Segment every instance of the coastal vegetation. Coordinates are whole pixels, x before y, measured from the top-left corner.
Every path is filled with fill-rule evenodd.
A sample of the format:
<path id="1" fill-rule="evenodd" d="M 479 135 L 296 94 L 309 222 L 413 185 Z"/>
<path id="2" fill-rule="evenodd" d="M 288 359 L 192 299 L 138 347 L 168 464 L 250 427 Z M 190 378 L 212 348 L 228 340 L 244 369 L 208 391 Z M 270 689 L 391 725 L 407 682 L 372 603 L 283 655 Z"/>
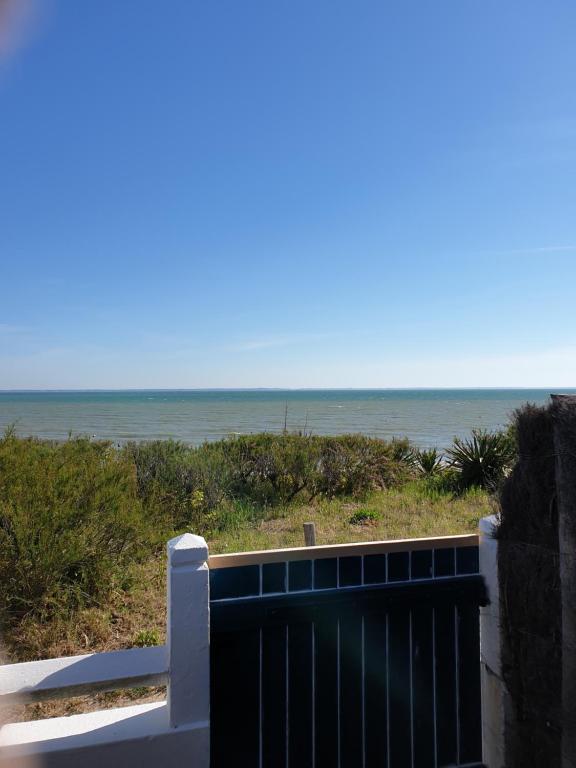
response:
<path id="1" fill-rule="evenodd" d="M 513 465 L 517 454 L 515 428 L 511 426 L 508 430 L 492 433 L 481 430 L 473 430 L 470 438 L 464 439 L 455 438 L 452 446 L 447 453 L 450 466 L 454 472 L 454 476 L 457 488 L 464 489 L 472 487 L 481 487 L 495 491 Z"/>
<path id="2" fill-rule="evenodd" d="M 514 459 L 514 441 L 509 432 L 489 433 L 475 430 L 469 440 L 456 439 L 444 457 L 436 449 L 417 451 L 405 440 L 388 441 L 357 435 L 330 437 L 285 433 L 240 436 L 195 447 L 173 441 L 130 443 L 120 449 L 109 443 L 80 437 L 60 443 L 19 437 L 9 429 L 0 442 L 0 615 L 6 625 L 32 613 L 45 618 L 97 603 L 113 589 L 126 587 L 129 567 L 161 550 L 167 538 L 188 529 L 205 536 L 216 547 L 229 550 L 232 542 L 242 548 L 246 539 L 261 547 L 279 545 L 269 530 L 266 538 L 256 535 L 262 525 L 297 517 L 299 511 L 337 521 L 340 509 L 348 509 L 348 527 L 337 535 L 351 539 L 358 535 L 358 525 L 370 526 L 368 533 L 394 536 L 399 526 L 412 529 L 404 507 L 442 502 L 453 508 L 478 494 L 478 489 L 494 489 Z M 421 520 L 411 535 L 432 532 Z M 324 543 L 332 541 L 337 530 L 327 530 Z M 395 507 L 393 515 L 397 522 L 390 520 L 390 500 Z"/>
<path id="3" fill-rule="evenodd" d="M 77 436 L 61 443 L 17 436 L 9 429 L 0 442 L 0 617 L 10 657 L 15 660 L 162 642 L 164 618 L 163 550 L 167 539 L 187 529 L 205 536 L 213 553 L 302 545 L 302 522 L 315 521 L 319 543 L 451 534 L 476 530 L 478 519 L 491 511 L 490 492 L 506 473 L 514 456 L 511 434 L 475 432 L 469 441 L 457 441 L 445 455 L 436 450 L 418 451 L 405 440 L 388 441 L 357 435 L 329 437 L 290 433 L 245 435 L 194 447 L 174 441 L 133 442 L 122 447 Z"/>

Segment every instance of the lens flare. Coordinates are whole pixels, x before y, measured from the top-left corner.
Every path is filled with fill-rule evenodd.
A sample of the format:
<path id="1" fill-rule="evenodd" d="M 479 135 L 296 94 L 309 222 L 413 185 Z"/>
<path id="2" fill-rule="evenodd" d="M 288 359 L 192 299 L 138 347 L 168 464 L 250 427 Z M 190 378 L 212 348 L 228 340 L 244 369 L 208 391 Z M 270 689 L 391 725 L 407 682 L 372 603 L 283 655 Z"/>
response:
<path id="1" fill-rule="evenodd" d="M 36 4 L 33 0 L 0 0 L 0 60 L 11 57 L 25 45 L 30 38 L 34 24 Z"/>

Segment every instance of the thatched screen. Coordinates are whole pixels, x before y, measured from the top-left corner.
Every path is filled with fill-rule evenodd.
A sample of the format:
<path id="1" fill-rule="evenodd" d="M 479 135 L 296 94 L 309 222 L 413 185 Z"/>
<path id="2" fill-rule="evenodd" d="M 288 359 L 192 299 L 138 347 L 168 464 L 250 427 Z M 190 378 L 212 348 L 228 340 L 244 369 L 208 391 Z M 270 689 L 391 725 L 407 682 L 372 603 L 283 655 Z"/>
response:
<path id="1" fill-rule="evenodd" d="M 501 594 L 502 652 L 503 676 L 510 695 L 505 718 L 506 768 L 559 768 L 561 763 L 562 677 L 562 608 L 559 558 L 558 513 L 556 498 L 556 487 L 553 407 L 526 406 L 516 414 L 519 460 L 501 493 L 501 525 L 499 531 L 499 578 Z"/>

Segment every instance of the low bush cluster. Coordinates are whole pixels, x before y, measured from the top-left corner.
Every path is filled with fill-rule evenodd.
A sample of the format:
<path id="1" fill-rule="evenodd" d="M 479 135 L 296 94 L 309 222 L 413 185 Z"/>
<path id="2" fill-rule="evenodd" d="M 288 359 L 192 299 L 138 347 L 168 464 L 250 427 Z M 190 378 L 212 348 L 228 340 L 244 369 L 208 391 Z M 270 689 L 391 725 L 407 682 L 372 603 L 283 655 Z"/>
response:
<path id="1" fill-rule="evenodd" d="M 212 522 L 210 514 L 224 503 L 232 501 L 251 504 L 261 508 L 288 504 L 297 498 L 310 501 L 317 497 L 359 496 L 371 490 L 387 488 L 399 483 L 413 472 L 408 456 L 407 441 L 387 441 L 356 435 L 331 437 L 285 434 L 256 434 L 227 439 L 196 448 L 169 441 L 129 444 L 123 451 L 134 462 L 139 492 L 147 508 L 161 509 L 163 515 L 169 514 L 174 529 L 193 522 L 205 530 L 206 521 Z"/>
<path id="2" fill-rule="evenodd" d="M 135 558 L 142 541 L 142 519 L 137 492 L 135 469 L 125 455 L 114 450 L 109 444 L 78 439 L 59 444 L 32 439 L 19 439 L 8 433 L 0 442 L 0 615 L 20 616 L 33 610 L 50 612 L 76 606 L 97 598 L 122 576 L 123 568 Z"/>

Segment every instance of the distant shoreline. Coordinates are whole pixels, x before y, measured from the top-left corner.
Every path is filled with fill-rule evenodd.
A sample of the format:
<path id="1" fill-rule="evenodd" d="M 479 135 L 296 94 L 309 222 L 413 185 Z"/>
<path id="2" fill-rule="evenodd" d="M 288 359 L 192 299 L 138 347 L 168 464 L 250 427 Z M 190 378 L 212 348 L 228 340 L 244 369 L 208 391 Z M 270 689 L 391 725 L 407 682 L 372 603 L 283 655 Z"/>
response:
<path id="1" fill-rule="evenodd" d="M 231 387 L 177 388 L 100 388 L 46 389 L 37 388 L 27 389 L 0 389 L 0 394 L 69 393 L 138 393 L 151 392 L 166 393 L 195 392 L 203 393 L 214 392 L 411 392 L 415 391 L 430 392 L 454 392 L 463 391 L 470 392 L 479 391 L 528 392 L 533 391 L 555 393 L 567 392 L 576 394 L 576 387 L 502 387 L 492 386 L 490 387 L 330 387 L 241 387 L 237 388 Z"/>

